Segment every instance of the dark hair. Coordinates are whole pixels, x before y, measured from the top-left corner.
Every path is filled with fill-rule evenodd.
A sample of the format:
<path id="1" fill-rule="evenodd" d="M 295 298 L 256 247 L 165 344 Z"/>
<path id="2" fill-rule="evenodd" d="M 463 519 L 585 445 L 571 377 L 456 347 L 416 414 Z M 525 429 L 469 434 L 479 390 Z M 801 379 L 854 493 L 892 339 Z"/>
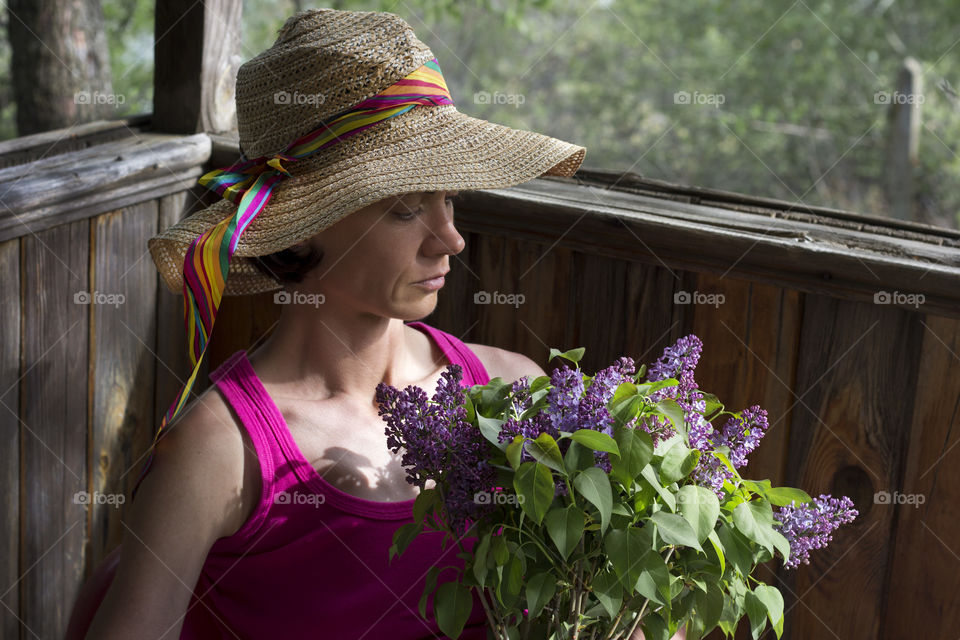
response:
<path id="1" fill-rule="evenodd" d="M 305 249 L 298 249 L 288 248 L 266 255 L 249 258 L 261 273 L 278 281 L 283 285 L 300 283 L 306 274 L 319 264 L 323 257 L 323 251 L 307 245 Z"/>

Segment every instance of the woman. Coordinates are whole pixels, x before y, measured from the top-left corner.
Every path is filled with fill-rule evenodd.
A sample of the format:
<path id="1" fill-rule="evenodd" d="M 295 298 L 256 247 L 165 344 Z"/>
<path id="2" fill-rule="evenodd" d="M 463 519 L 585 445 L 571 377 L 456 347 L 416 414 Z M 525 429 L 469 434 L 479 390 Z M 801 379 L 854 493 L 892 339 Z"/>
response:
<path id="1" fill-rule="evenodd" d="M 426 620 L 417 611 L 425 574 L 431 565 L 460 565 L 454 546 L 440 547 L 440 536 L 420 536 L 402 556 L 386 562 L 392 531 L 411 517 L 415 491 L 388 450 L 374 397 L 376 384 L 419 385 L 431 393 L 447 363 L 462 365 L 465 385 L 545 373 L 523 355 L 462 341 L 417 320 L 433 312 L 444 275 L 465 243 L 454 227 L 452 199 L 459 190 L 507 187 L 544 175 L 572 176 L 583 160 L 584 148 L 536 133 L 514 130 L 458 113 L 433 55 L 401 18 L 389 13 L 310 10 L 288 19 L 273 46 L 239 68 L 236 95 L 240 148 L 249 159 L 200 179 L 225 198 L 151 239 L 150 252 L 170 291 L 184 294 L 193 374 L 163 420 L 151 458 L 135 488 L 117 573 L 87 635 L 91 638 L 325 637 L 414 639 L 441 636 L 430 614 Z M 222 296 L 282 289 L 282 316 L 270 339 L 254 353 L 237 352 L 211 374 L 211 388 L 191 402 L 190 393 Z M 462 638 L 485 638 L 485 615 L 477 600 Z"/>

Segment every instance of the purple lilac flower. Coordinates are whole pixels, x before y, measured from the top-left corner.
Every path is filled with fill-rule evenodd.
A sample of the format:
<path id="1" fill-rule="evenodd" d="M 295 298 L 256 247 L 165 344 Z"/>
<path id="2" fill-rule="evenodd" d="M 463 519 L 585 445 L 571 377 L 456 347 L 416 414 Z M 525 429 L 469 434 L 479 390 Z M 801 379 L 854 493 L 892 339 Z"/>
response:
<path id="1" fill-rule="evenodd" d="M 680 373 L 693 370 L 697 366 L 702 349 L 702 343 L 696 335 L 691 334 L 678 340 L 673 346 L 665 349 L 662 356 L 648 368 L 647 381 L 657 381 L 668 378 L 678 378 Z"/>
<path id="2" fill-rule="evenodd" d="M 489 503 L 481 503 L 475 500 L 475 493 L 490 490 L 495 481 L 496 472 L 485 460 L 487 445 L 479 430 L 466 421 L 464 390 L 461 385 L 462 367 L 452 364 L 443 372 L 432 401 L 428 403 L 425 391 L 418 386 L 409 386 L 401 392 L 392 386 L 381 383 L 377 386 L 376 397 L 381 406 L 378 411 L 387 424 L 385 431 L 389 449 L 396 454 L 403 450 L 401 461 L 407 472 L 407 481 L 423 489 L 427 480 L 445 481 L 448 488 L 445 503 L 451 528 L 457 532 L 464 531 L 470 521 L 480 518 L 493 508 Z"/>
<path id="3" fill-rule="evenodd" d="M 579 403 L 584 392 L 584 387 L 582 375 L 578 370 L 572 370 L 565 364 L 551 372 L 551 386 L 547 395 L 548 411 L 552 424 L 557 430 L 574 431 L 577 427 Z"/>
<path id="4" fill-rule="evenodd" d="M 755 449 L 768 428 L 767 412 L 756 404 L 741 412 L 741 417 L 731 416 L 721 430 L 714 439 L 714 446 L 726 445 L 729 449 L 729 460 L 736 469 L 748 464 L 747 455 Z"/>
<path id="5" fill-rule="evenodd" d="M 775 528 L 780 531 L 790 543 L 790 557 L 784 565 L 788 568 L 796 568 L 801 564 L 809 564 L 809 553 L 811 549 L 824 548 L 832 538 L 832 531 L 841 525 L 850 523 L 859 515 L 850 498 L 845 496 L 839 499 L 822 493 L 818 498 L 814 498 L 812 503 L 797 505 L 793 502 L 788 506 L 779 507 L 774 516 L 782 523 Z"/>
<path id="6" fill-rule="evenodd" d="M 626 423 L 625 427 L 630 428 L 639 428 L 650 435 L 655 447 L 661 442 L 671 437 L 675 434 L 675 430 L 669 420 L 665 417 L 653 414 L 647 414 L 639 419 L 635 417 Z"/>

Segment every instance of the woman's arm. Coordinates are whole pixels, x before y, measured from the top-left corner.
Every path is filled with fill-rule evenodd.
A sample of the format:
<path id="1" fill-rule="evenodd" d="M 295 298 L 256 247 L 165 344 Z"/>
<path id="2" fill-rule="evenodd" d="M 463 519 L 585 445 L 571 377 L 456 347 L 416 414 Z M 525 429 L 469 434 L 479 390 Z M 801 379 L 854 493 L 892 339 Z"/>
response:
<path id="1" fill-rule="evenodd" d="M 105 640 L 133 638 L 172 639 L 179 638 L 187 608 L 208 551 L 216 540 L 237 530 L 242 517 L 238 502 L 243 479 L 243 441 L 227 410 L 226 425 L 206 411 L 189 410 L 157 444 L 153 466 L 143 481 L 124 521 L 124 533 L 117 573 L 87 632 L 87 638 Z"/>

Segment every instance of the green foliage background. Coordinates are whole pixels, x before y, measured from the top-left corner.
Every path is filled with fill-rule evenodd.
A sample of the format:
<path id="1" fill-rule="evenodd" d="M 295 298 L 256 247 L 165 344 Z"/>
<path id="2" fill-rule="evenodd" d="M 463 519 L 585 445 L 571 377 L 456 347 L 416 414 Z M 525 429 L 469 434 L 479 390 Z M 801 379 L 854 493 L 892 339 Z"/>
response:
<path id="1" fill-rule="evenodd" d="M 356 10 L 388 10 L 403 16 L 436 54 L 459 109 L 474 116 L 567 139 L 587 147 L 586 167 L 635 172 L 658 179 L 884 215 L 883 170 L 889 108 L 874 101 L 876 91 L 893 92 L 900 65 L 908 54 L 924 65 L 924 97 L 917 177 L 919 221 L 945 226 L 960 227 L 960 100 L 957 96 L 960 48 L 960 4 L 949 0 L 914 3 L 891 0 L 699 0 L 681 3 L 663 0 L 335 0 L 327 6 Z M 117 116 L 151 111 L 153 2 L 104 0 L 116 92 L 127 96 Z M 242 57 L 245 61 L 269 46 L 286 17 L 313 4 L 293 0 L 244 0 Z M 0 137 L 15 136 L 8 72 L 0 76 Z M 723 95 L 723 105 L 675 103 L 675 92 Z M 473 96 L 481 91 L 513 97 L 509 103 L 478 103 Z M 0 69 L 9 68 L 9 42 L 0 37 Z"/>

